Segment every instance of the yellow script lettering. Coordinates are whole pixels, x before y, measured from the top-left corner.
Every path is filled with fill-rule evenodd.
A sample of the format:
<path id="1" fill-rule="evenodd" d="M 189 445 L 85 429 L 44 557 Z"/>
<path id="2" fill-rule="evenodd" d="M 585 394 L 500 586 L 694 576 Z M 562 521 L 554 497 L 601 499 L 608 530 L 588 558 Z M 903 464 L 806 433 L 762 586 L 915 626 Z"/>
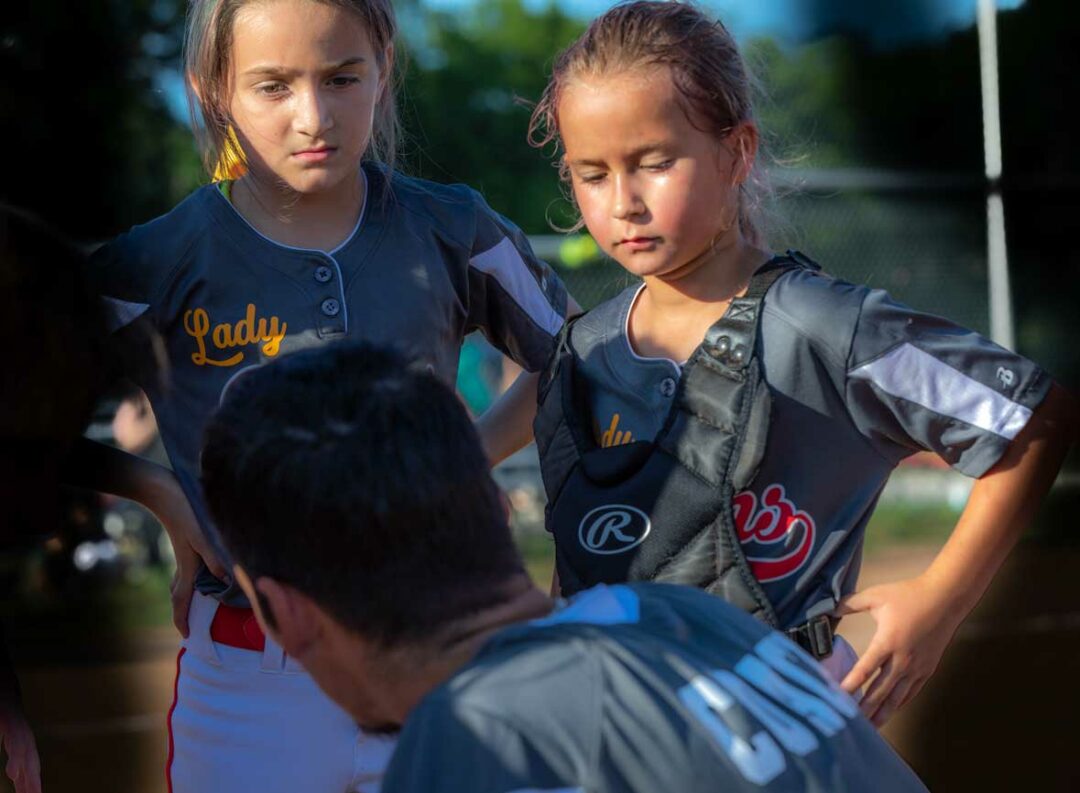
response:
<path id="1" fill-rule="evenodd" d="M 231 332 L 232 328 L 228 323 L 222 323 L 215 326 L 212 336 L 213 342 L 216 348 L 223 350 L 234 346 Z"/>
<path id="2" fill-rule="evenodd" d="M 205 309 L 198 308 L 193 310 L 188 310 L 184 315 L 184 323 L 185 331 L 196 340 L 197 351 L 190 356 L 194 364 L 201 366 L 209 365 L 226 367 L 237 365 L 244 357 L 243 352 L 239 352 L 225 360 L 217 360 L 209 358 L 206 353 L 205 339 L 210 330 L 210 319 Z"/>
<path id="3" fill-rule="evenodd" d="M 269 335 L 261 335 L 261 339 L 266 342 L 262 348 L 264 353 L 268 356 L 272 357 L 277 355 L 279 351 L 281 342 L 285 337 L 287 329 L 287 323 L 281 322 L 279 331 L 279 318 L 272 315 L 269 325 Z"/>
<path id="4" fill-rule="evenodd" d="M 262 352 L 269 357 L 277 356 L 287 332 L 287 324 L 275 316 L 258 318 L 255 304 L 248 303 L 242 318 L 235 323 L 223 322 L 212 326 L 208 312 L 202 308 L 189 309 L 184 315 L 184 330 L 196 341 L 196 352 L 192 353 L 192 361 L 199 366 L 209 365 L 226 367 L 236 365 L 244 359 L 244 351 L 239 351 L 224 360 L 216 360 L 208 357 L 206 340 L 208 335 L 216 349 L 223 350 L 246 346 L 255 343 L 262 343 Z"/>
<path id="5" fill-rule="evenodd" d="M 236 323 L 234 330 L 234 342 L 238 345 L 246 345 L 260 340 L 254 334 L 254 326 L 256 313 L 256 309 L 254 303 L 249 303 L 246 308 L 246 312 L 244 317 Z"/>

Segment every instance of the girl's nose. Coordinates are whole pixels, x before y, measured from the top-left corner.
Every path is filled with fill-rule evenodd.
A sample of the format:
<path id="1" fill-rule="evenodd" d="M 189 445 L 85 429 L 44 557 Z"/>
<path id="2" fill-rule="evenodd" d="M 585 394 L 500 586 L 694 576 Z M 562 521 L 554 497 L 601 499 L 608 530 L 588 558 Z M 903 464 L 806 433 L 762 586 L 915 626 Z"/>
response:
<path id="1" fill-rule="evenodd" d="M 322 95 L 318 87 L 314 86 L 308 90 L 298 92 L 296 112 L 294 118 L 294 123 L 298 131 L 311 137 L 318 137 L 333 124 L 329 104 Z"/>
<path id="2" fill-rule="evenodd" d="M 614 180 L 614 190 L 612 214 L 616 219 L 624 219 L 641 214 L 644 210 L 644 204 L 631 178 L 623 175 L 615 175 Z"/>

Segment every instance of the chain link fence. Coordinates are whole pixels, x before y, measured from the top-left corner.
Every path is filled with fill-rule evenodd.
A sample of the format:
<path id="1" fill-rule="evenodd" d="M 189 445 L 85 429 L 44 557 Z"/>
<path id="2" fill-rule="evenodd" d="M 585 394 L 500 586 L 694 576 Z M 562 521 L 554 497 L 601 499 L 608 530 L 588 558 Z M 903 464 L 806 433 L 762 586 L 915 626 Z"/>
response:
<path id="1" fill-rule="evenodd" d="M 985 200 L 978 179 L 865 171 L 783 173 L 773 177 L 780 197 L 766 215 L 765 224 L 772 247 L 779 251 L 795 247 L 820 263 L 826 272 L 849 281 L 887 290 L 897 299 L 920 310 L 945 316 L 984 335 L 989 332 L 988 286 L 986 266 Z M 552 263 L 577 301 L 585 308 L 593 307 L 637 281 L 611 260 L 600 256 L 575 267 L 563 260 L 564 237 L 554 235 L 531 238 L 539 256 Z"/>

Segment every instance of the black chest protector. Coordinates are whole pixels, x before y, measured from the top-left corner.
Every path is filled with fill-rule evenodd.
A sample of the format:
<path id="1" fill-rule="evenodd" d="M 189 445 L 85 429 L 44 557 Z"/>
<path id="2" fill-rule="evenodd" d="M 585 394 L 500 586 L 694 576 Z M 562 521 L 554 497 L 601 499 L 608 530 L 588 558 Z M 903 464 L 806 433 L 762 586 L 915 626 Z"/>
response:
<path id="1" fill-rule="evenodd" d="M 725 315 L 711 327 L 684 367 L 667 419 L 654 440 L 600 448 L 594 438 L 586 382 L 575 372 L 580 362 L 570 342 L 571 321 L 563 328 L 555 355 L 541 382 L 538 412 L 534 426 L 548 502 L 545 521 L 555 537 L 556 567 L 564 596 L 598 584 L 648 580 L 683 584 L 707 590 L 776 627 L 776 612 L 750 568 L 735 532 L 732 497 L 751 482 L 763 457 L 772 402 L 758 360 L 757 341 L 763 297 L 778 277 L 791 268 L 812 265 L 798 252 L 774 258 L 754 275 L 745 296 L 734 299 Z"/>

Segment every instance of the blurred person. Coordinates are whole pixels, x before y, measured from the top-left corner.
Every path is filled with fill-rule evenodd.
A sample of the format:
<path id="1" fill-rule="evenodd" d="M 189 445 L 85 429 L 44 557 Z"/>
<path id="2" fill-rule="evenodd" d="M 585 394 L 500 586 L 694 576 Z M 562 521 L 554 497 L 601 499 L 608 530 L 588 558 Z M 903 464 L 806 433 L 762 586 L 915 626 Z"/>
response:
<path id="1" fill-rule="evenodd" d="M 511 536 L 484 450 L 465 408 L 447 385 L 417 362 L 376 346 L 352 344 L 302 352 L 261 368 L 231 387 L 208 427 L 202 457 L 205 496 L 262 628 L 368 731 L 402 733 L 382 793 L 556 791 L 610 792 L 828 790 L 918 791 L 924 787 L 860 714 L 857 705 L 789 640 L 721 600 L 690 588 L 649 584 L 597 587 L 569 602 L 554 601 L 532 585 Z"/>
<path id="2" fill-rule="evenodd" d="M 185 69 L 211 184 L 194 192 L 169 213 L 118 237 L 96 253 L 90 268 L 111 311 L 118 346 L 143 325 L 154 330 L 169 368 L 164 377 L 129 368 L 127 372 L 149 396 L 173 471 L 109 450 L 84 448 L 83 466 L 97 489 L 143 503 L 163 521 L 178 559 L 173 591 L 174 620 L 184 639 L 177 667 L 176 700 L 169 717 L 168 783 L 173 791 L 375 791 L 390 745 L 361 732 L 278 647 L 252 632 L 254 618 L 243 592 L 231 581 L 200 493 L 198 455 L 202 427 L 227 387 L 255 367 L 303 348 L 355 337 L 397 342 L 423 355 L 434 373 L 453 383 L 463 336 L 476 329 L 532 373 L 544 367 L 568 307 L 567 292 L 552 271 L 534 256 L 525 237 L 466 185 L 444 186 L 406 177 L 395 170 L 395 18 L 389 0 L 195 0 L 188 16 Z M 536 374 L 526 376 L 477 421 L 489 458 L 496 463 L 530 440 Z"/>
<path id="3" fill-rule="evenodd" d="M 0 625 L 0 747 L 7 755 L 5 770 L 14 787 L 15 793 L 41 793 L 41 777 L 40 760 L 34 735 L 23 709 L 20 687 L 8 653 L 3 630 Z"/>
<path id="4" fill-rule="evenodd" d="M 142 389 L 135 389 L 123 396 L 114 415 L 111 426 L 113 436 L 118 446 L 126 452 L 146 456 L 155 461 L 163 464 L 167 463 L 167 455 L 161 445 L 156 421 L 149 401 Z"/>
<path id="5" fill-rule="evenodd" d="M 760 137 L 750 97 L 751 80 L 730 32 L 688 2 L 630 2 L 610 9 L 556 59 L 551 80 L 532 117 L 530 137 L 536 147 L 556 143 L 560 169 L 588 231 L 606 253 L 643 282 L 566 325 L 557 355 L 543 379 L 535 433 L 548 500 L 547 524 L 556 545 L 556 590 L 568 595 L 599 583 L 650 580 L 691 584 L 717 594 L 784 631 L 818 658 L 849 693 L 863 692 L 862 710 L 879 726 L 916 694 L 935 668 L 958 626 L 982 595 L 1053 481 L 1075 431 L 1075 403 L 1040 367 L 967 329 L 899 304 L 883 291 L 832 279 L 800 252 L 771 253 L 757 212 L 765 189 L 756 165 Z M 906 455 L 929 448 L 977 482 L 950 539 L 926 571 L 915 578 L 855 592 L 866 525 L 891 471 Z M 841 616 L 862 610 L 873 614 L 877 629 L 862 660 L 834 630 Z"/>
<path id="6" fill-rule="evenodd" d="M 60 485 L 72 449 L 90 419 L 97 398 L 108 378 L 105 351 L 105 326 L 100 308 L 84 280 L 85 261 L 77 250 L 44 224 L 19 210 L 0 205 L 0 333 L 11 341 L 0 404 L 0 551 L 22 550 L 37 544 L 56 531 L 65 520 Z M 20 689 L 0 628 L 0 747 L 7 753 L 6 771 L 18 793 L 38 793 L 41 789 L 40 761 L 34 735 L 24 713 Z"/>
<path id="7" fill-rule="evenodd" d="M 133 387 L 123 395 L 114 415 L 111 425 L 112 435 L 117 446 L 124 451 L 147 459 L 162 466 L 169 466 L 168 456 L 165 450 L 149 400 L 141 389 Z M 110 497 L 106 502 L 111 513 L 117 516 L 122 522 L 124 532 L 135 537 L 139 546 L 138 561 L 156 567 L 164 565 L 169 548 L 165 545 L 167 538 L 159 521 L 151 512 L 136 502 Z"/>

